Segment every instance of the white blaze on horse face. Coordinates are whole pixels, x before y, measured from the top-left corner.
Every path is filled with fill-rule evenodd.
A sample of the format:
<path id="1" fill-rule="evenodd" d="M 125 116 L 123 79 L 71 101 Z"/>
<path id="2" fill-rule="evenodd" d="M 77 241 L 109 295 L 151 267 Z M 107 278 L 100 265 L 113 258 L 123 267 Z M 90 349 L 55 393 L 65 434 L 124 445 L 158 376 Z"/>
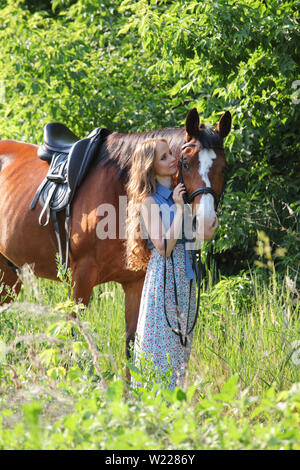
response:
<path id="1" fill-rule="evenodd" d="M 213 162 L 213 161 L 216 157 L 216 153 L 211 149 L 203 149 L 199 151 L 199 172 L 206 186 L 211 187 L 210 180 L 209 182 L 208 174 L 212 166 Z"/>
<path id="2" fill-rule="evenodd" d="M 196 215 L 197 217 L 197 227 L 198 237 L 200 234 L 200 238 L 206 240 L 211 238 L 217 226 L 216 219 L 216 215 L 214 205 L 214 197 L 210 194 L 203 194 L 200 199 L 200 203 L 198 206 Z M 211 187 L 211 184 L 208 175 L 211 168 L 216 157 L 216 153 L 211 149 L 203 149 L 199 151 L 199 173 L 204 183 L 207 187 Z"/>

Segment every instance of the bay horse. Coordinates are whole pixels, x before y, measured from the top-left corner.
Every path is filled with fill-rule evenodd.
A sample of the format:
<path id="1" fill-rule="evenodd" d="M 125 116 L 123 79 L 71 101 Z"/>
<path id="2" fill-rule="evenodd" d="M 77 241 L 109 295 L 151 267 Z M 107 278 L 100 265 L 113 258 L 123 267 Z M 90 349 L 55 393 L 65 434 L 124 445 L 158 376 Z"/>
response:
<path id="1" fill-rule="evenodd" d="M 196 194 L 192 202 L 192 213 L 195 220 L 201 215 L 203 239 L 207 240 L 211 239 L 217 227 L 216 202 L 212 194 L 221 195 L 224 182 L 224 169 L 226 165 L 223 143 L 231 128 L 231 114 L 227 111 L 223 114 L 214 130 L 206 124 L 201 124 L 197 110 L 194 108 L 188 112 L 184 128 L 172 128 L 147 132 L 126 134 L 115 132 L 111 133 L 102 144 L 85 179 L 79 188 L 72 204 L 69 228 L 70 243 L 69 264 L 74 285 L 74 300 L 88 305 L 94 286 L 110 281 L 121 283 L 125 294 L 126 354 L 128 359 L 130 342 L 134 340 L 145 273 L 144 271 L 131 271 L 126 269 L 124 263 L 124 241 L 118 236 L 120 229 L 118 216 L 116 222 L 116 238 L 100 239 L 97 235 L 97 225 L 101 219 L 96 209 L 102 204 L 112 204 L 119 214 L 119 196 L 126 196 L 125 186 L 134 150 L 139 143 L 150 138 L 166 138 L 171 150 L 181 164 L 181 173 L 188 195 L 200 187 L 212 188 L 212 192 Z M 38 204 L 32 212 L 29 208 L 38 187 L 47 174 L 49 164 L 37 157 L 38 145 L 11 140 L 0 141 L 0 282 L 15 290 L 16 295 L 20 291 L 21 283 L 16 270 L 26 264 L 31 265 L 36 276 L 57 281 L 57 266 L 56 262 L 57 242 L 52 221 L 45 227 L 41 227 L 38 222 L 40 209 Z M 61 212 L 59 219 L 61 234 L 64 227 L 64 216 Z M 9 297 L 1 302 L 11 301 Z"/>

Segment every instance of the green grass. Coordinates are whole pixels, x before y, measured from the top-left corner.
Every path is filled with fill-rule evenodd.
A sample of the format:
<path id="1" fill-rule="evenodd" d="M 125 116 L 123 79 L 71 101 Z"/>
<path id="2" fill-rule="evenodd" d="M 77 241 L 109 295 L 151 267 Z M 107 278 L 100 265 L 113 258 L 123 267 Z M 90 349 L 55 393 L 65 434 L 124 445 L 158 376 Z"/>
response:
<path id="1" fill-rule="evenodd" d="M 286 282 L 279 280 L 275 273 L 271 274 L 269 278 L 263 280 L 262 275 L 247 273 L 227 279 L 223 278 L 213 286 L 210 281 L 201 298 L 201 317 L 195 332 L 193 355 L 190 370 L 191 379 L 200 376 L 202 380 L 211 384 L 214 390 L 220 386 L 234 374 L 238 375 L 241 386 L 249 389 L 251 393 L 260 393 L 272 385 L 277 389 L 288 388 L 294 383 L 299 381 L 299 367 L 293 363 L 291 355 L 293 343 L 300 338 L 299 309 L 295 303 L 295 299 L 288 287 Z"/>
<path id="2" fill-rule="evenodd" d="M 148 388 L 135 392 L 125 381 L 125 342 L 124 295 L 121 286 L 115 283 L 108 283 L 96 288 L 88 308 L 74 305 L 68 297 L 69 285 L 35 278 L 28 271 L 23 274 L 24 286 L 16 301 L 0 309 L 0 406 L 2 421 L 0 428 L 0 448 L 7 449 L 71 449 L 75 448 L 116 449 L 143 449 L 260 448 L 299 448 L 300 393 L 299 384 L 300 361 L 299 352 L 300 327 L 299 314 L 299 294 L 291 282 L 277 275 L 273 269 L 266 275 L 262 270 L 250 271 L 226 279 L 209 271 L 201 288 L 201 314 L 195 330 L 191 357 L 184 390 L 177 389 L 171 392 L 164 383 L 155 383 L 155 375 L 148 377 Z M 79 319 L 73 320 L 69 315 L 76 309 Z"/>

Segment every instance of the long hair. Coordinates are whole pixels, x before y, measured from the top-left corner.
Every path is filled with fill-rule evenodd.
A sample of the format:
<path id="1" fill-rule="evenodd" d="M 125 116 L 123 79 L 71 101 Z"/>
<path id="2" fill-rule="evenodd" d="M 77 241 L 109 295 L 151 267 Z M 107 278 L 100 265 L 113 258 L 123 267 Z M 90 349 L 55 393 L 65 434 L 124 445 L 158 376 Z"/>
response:
<path id="1" fill-rule="evenodd" d="M 141 205 L 147 196 L 154 194 L 156 191 L 156 182 L 154 168 L 154 163 L 156 155 L 156 148 L 159 141 L 168 143 L 166 139 L 160 138 L 146 140 L 137 146 L 133 155 L 128 182 L 126 185 L 128 200 L 128 213 L 126 223 L 127 234 L 126 241 L 126 268 L 135 271 L 143 270 L 146 271 L 151 254 L 151 252 L 148 248 L 147 243 L 147 235 L 144 230 L 142 217 L 140 211 Z"/>

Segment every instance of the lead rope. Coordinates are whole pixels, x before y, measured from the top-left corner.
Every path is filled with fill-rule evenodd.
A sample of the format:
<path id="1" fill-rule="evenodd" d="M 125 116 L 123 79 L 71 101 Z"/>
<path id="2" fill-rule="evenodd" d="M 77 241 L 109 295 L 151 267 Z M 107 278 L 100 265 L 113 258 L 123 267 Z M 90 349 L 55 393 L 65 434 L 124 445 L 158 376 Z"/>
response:
<path id="1" fill-rule="evenodd" d="M 197 276 L 196 263 L 196 256 L 194 251 L 192 256 L 193 260 L 194 270 L 197 280 L 197 301 L 196 312 L 195 316 L 194 321 L 190 330 L 188 333 L 188 335 L 192 332 L 196 324 L 199 313 L 200 301 L 200 291 L 201 271 L 201 250 L 200 248 L 197 252 L 199 256 L 198 259 L 198 274 Z"/>
<path id="2" fill-rule="evenodd" d="M 165 300 L 166 298 L 165 294 L 166 288 L 166 255 L 167 241 L 164 237 L 164 249 L 165 253 L 164 260 L 164 312 L 167 323 L 170 328 L 172 332 L 179 336 L 181 345 L 186 348 L 188 337 L 191 333 L 195 327 L 198 316 L 200 303 L 200 266 L 201 260 L 199 255 L 199 260 L 197 281 L 198 291 L 196 312 L 193 324 L 190 330 L 188 332 L 188 326 L 190 315 L 190 306 L 192 286 L 193 279 L 190 279 L 189 294 L 189 301 L 185 335 L 183 336 L 181 328 L 180 317 L 180 313 L 178 301 L 176 281 L 175 275 L 175 271 L 173 258 L 173 254 L 171 254 L 171 259 L 173 271 L 174 291 L 176 306 L 177 329 L 173 328 L 169 320 L 166 310 Z M 194 257 L 193 262 L 195 267 Z M 197 274 L 195 269 L 196 276 Z M 199 254 L 200 256 L 200 249 Z"/>
<path id="3" fill-rule="evenodd" d="M 173 333 L 175 333 L 180 338 L 180 342 L 185 348 L 186 344 L 186 338 L 185 336 L 185 341 L 183 340 L 182 331 L 181 333 L 180 315 L 178 303 L 177 298 L 176 281 L 174 276 L 174 289 L 176 306 L 176 313 L 177 323 L 178 329 L 173 328 L 173 327 L 170 322 L 166 311 L 166 307 L 165 302 L 166 298 L 165 294 L 166 288 L 166 255 L 167 241 L 164 237 L 164 248 L 165 252 L 164 261 L 164 311 L 166 320 L 168 325 Z M 173 258 L 171 258 L 173 267 L 173 275 L 174 275 L 174 271 Z"/>

